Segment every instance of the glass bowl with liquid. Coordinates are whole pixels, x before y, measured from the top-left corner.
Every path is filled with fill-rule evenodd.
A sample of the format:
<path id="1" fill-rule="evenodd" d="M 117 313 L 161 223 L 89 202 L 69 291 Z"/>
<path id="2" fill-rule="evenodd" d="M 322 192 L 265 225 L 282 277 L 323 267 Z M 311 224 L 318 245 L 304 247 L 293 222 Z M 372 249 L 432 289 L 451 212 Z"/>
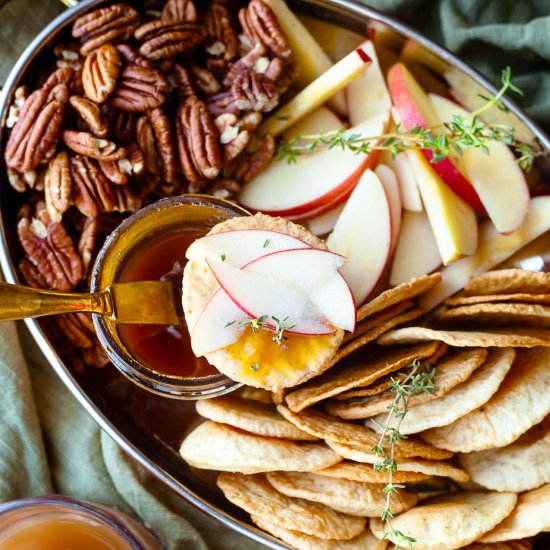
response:
<path id="1" fill-rule="evenodd" d="M 175 290 L 180 291 L 186 250 L 194 240 L 206 234 L 214 225 L 236 216 L 250 215 L 247 211 L 230 202 L 209 196 L 188 194 L 161 200 L 140 210 L 123 222 L 107 239 L 97 258 L 92 272 L 91 287 L 92 292 L 102 290 L 116 282 L 167 280 L 173 281 Z M 107 317 L 94 316 L 94 324 L 99 339 L 113 364 L 127 377 L 145 389 L 167 397 L 192 400 L 219 396 L 234 390 L 241 385 L 220 373 L 203 358 L 197 358 L 191 350 L 189 333 L 182 315 L 179 326 L 117 324 Z"/>
<path id="2" fill-rule="evenodd" d="M 28 498 L 0 504 L 0 549 L 5 550 L 162 550 L 164 547 L 143 525 L 124 513 L 60 495 L 48 495 L 44 496 Z"/>

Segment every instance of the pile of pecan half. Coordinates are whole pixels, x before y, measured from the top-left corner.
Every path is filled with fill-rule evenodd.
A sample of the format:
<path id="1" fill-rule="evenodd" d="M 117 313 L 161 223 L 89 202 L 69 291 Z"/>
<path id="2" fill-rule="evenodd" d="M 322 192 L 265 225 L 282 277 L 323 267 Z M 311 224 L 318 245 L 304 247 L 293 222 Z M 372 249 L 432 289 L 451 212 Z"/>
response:
<path id="1" fill-rule="evenodd" d="M 253 135 L 264 114 L 275 108 L 296 77 L 296 68 L 287 39 L 270 8 L 260 0 L 252 0 L 242 7 L 222 0 L 197 5 L 191 0 L 169 0 L 164 4 L 140 13 L 126 3 L 113 4 L 84 14 L 72 26 L 73 42 L 58 45 L 52 50 L 58 61 L 33 92 L 25 86 L 18 87 L 5 124 L 11 129 L 4 153 L 10 185 L 26 197 L 17 217 L 17 230 L 23 253 L 19 266 L 23 277 L 31 286 L 61 290 L 87 290 L 90 267 L 103 240 L 127 214 L 163 197 L 189 192 L 200 192 L 232 200 L 242 185 L 263 169 L 274 155 L 275 145 L 271 135 L 260 138 Z M 81 314 L 61 317 L 53 321 L 73 347 L 74 361 L 101 367 L 109 362 L 98 346 L 89 316 Z"/>

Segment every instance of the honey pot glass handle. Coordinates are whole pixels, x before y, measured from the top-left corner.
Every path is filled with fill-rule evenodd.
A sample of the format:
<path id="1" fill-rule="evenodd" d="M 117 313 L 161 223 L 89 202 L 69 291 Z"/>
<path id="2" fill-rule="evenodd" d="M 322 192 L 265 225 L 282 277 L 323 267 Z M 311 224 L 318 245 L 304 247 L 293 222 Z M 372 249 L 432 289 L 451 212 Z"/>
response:
<path id="1" fill-rule="evenodd" d="M 55 314 L 77 312 L 97 313 L 103 315 L 110 315 L 112 311 L 112 305 L 107 292 L 89 293 L 74 293 L 53 291 L 0 282 L 0 321 L 15 320 L 38 317 Z"/>

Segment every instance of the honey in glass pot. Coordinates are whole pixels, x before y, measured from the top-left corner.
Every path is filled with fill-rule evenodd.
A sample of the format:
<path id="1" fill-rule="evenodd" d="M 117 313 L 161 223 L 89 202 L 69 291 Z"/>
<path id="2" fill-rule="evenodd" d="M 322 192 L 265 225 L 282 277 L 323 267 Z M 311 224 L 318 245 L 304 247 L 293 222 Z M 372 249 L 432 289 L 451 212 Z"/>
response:
<path id="1" fill-rule="evenodd" d="M 118 333 L 127 350 L 142 364 L 159 373 L 185 377 L 195 377 L 206 376 L 218 373 L 204 358 L 198 358 L 192 353 L 189 332 L 182 318 L 179 326 L 140 325 L 118 325 Z M 120 282 L 138 281 L 169 280 L 173 281 L 175 287 L 180 293 L 184 266 L 186 262 L 185 253 L 190 244 L 203 234 L 193 231 L 180 229 L 158 234 L 140 246 L 127 260 L 120 274 Z"/>

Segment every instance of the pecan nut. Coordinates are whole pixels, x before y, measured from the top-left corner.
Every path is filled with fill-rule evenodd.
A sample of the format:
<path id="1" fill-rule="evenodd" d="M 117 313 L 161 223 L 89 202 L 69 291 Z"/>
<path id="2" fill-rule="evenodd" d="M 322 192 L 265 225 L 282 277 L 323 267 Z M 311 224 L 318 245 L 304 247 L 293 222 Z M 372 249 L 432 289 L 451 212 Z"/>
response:
<path id="1" fill-rule="evenodd" d="M 99 223 L 98 218 L 86 218 L 80 237 L 78 244 L 78 251 L 82 260 L 84 276 L 86 275 L 94 257 L 94 252 L 96 247 L 99 230 Z"/>
<path id="2" fill-rule="evenodd" d="M 118 78 L 117 85 L 111 97 L 110 104 L 113 108 L 123 111 L 144 111 L 159 107 L 166 101 L 166 94 L 169 90 L 168 84 L 161 72 L 155 69 L 142 66 L 135 63 L 129 63 L 123 67 Z"/>
<path id="3" fill-rule="evenodd" d="M 142 200 L 138 193 L 133 188 L 132 184 L 121 186 L 115 186 L 115 206 L 114 210 L 121 212 L 135 212 L 141 208 L 142 204 Z"/>
<path id="4" fill-rule="evenodd" d="M 45 202 L 48 213 L 53 222 L 57 222 L 61 221 L 63 213 L 69 208 L 70 204 L 71 190 L 72 186 L 68 153 L 65 151 L 61 151 L 49 162 L 45 177 Z"/>
<path id="5" fill-rule="evenodd" d="M 279 97 L 276 87 L 270 79 L 263 74 L 247 71 L 238 75 L 234 80 L 231 87 L 231 91 L 234 97 L 236 106 L 242 110 L 249 111 L 268 112 L 275 108 L 278 103 Z"/>
<path id="6" fill-rule="evenodd" d="M 190 22 L 170 21 L 154 20 L 139 27 L 134 34 L 136 39 L 142 42 L 139 50 L 141 54 L 147 58 L 155 61 L 172 58 L 178 55 L 189 52 L 206 39 L 206 32 L 203 26 L 199 24 Z"/>
<path id="7" fill-rule="evenodd" d="M 48 288 L 65 291 L 72 290 L 82 278 L 82 261 L 63 225 L 59 222 L 52 222 L 43 203 L 37 203 L 35 216 L 31 221 L 30 216 L 24 215 L 20 218 L 17 227 L 19 239 L 26 254 L 30 261 L 46 281 Z"/>
<path id="8" fill-rule="evenodd" d="M 97 368 L 103 368 L 111 363 L 105 351 L 100 345 L 98 341 L 95 341 L 93 347 L 86 348 L 81 350 L 82 358 L 85 364 L 92 367 Z"/>
<path id="9" fill-rule="evenodd" d="M 171 84 L 181 99 L 185 99 L 196 94 L 195 88 L 192 75 L 190 69 L 178 63 L 176 63 L 173 67 L 169 80 Z"/>
<path id="10" fill-rule="evenodd" d="M 225 113 L 228 113 L 237 115 L 240 113 L 240 109 L 236 106 L 233 94 L 229 91 L 225 92 L 222 92 L 206 98 L 206 106 L 208 111 L 212 116 L 216 117 Z"/>
<path id="11" fill-rule="evenodd" d="M 56 319 L 61 332 L 73 346 L 79 349 L 86 349 L 91 348 L 94 344 L 95 332 L 94 334 L 93 324 L 90 326 L 86 319 L 86 314 L 81 313 L 79 314 L 68 314 L 60 316 Z"/>
<path id="12" fill-rule="evenodd" d="M 74 43 L 70 44 L 59 44 L 54 47 L 53 52 L 57 59 L 56 66 L 61 69 L 69 68 L 76 72 L 81 71 L 84 63 L 84 59 L 80 54 L 78 45 Z"/>
<path id="13" fill-rule="evenodd" d="M 227 113 L 217 117 L 214 121 L 219 133 L 222 150 L 224 165 L 239 155 L 245 148 L 250 140 L 250 134 L 248 130 L 241 130 L 237 125 L 239 120 L 237 116 Z"/>
<path id="14" fill-rule="evenodd" d="M 270 7 L 260 0 L 252 0 L 246 8 L 242 8 L 239 12 L 239 20 L 246 36 L 253 45 L 260 43 L 266 46 L 273 55 L 285 59 L 290 58 L 292 52 L 289 45 L 288 39 L 280 27 L 276 17 Z"/>
<path id="15" fill-rule="evenodd" d="M 19 270 L 23 278 L 29 286 L 34 288 L 47 289 L 48 285 L 46 280 L 34 264 L 30 260 L 26 255 L 19 261 Z"/>
<path id="16" fill-rule="evenodd" d="M 105 138 L 109 135 L 109 130 L 107 122 L 103 116 L 99 107 L 95 102 L 88 99 L 76 96 L 71 96 L 69 100 L 71 105 L 92 133 L 99 138 Z"/>
<path id="17" fill-rule="evenodd" d="M 63 140 L 67 147 L 73 151 L 82 155 L 98 160 L 110 161 L 122 159 L 126 156 L 126 150 L 123 148 L 108 140 L 98 138 L 87 132 L 80 132 L 72 130 L 65 130 L 63 133 Z"/>
<path id="18" fill-rule="evenodd" d="M 235 78 L 242 73 L 245 72 L 253 71 L 255 67 L 265 64 L 267 62 L 269 65 L 269 58 L 265 56 L 267 52 L 264 44 L 257 44 L 245 55 L 232 64 L 225 76 L 223 82 L 224 87 L 230 88 Z"/>
<path id="19" fill-rule="evenodd" d="M 168 118 L 162 109 L 158 108 L 150 111 L 148 115 L 155 137 L 156 149 L 160 161 L 162 172 L 162 176 L 165 181 L 173 184 L 176 180 L 176 170 L 177 166 L 176 157 L 176 149 L 171 126 Z"/>
<path id="20" fill-rule="evenodd" d="M 40 89 L 32 93 L 25 102 L 19 114 L 19 118 L 12 130 L 5 149 L 5 159 L 7 165 L 22 174 L 36 168 L 47 155 L 55 149 L 60 136 L 65 104 L 57 99 L 54 92 L 58 89 L 67 91 L 65 86 L 61 84 L 49 93 L 45 90 Z"/>
<path id="21" fill-rule="evenodd" d="M 206 13 L 204 17 L 204 21 L 207 37 L 205 43 L 205 49 L 207 53 L 207 65 L 209 69 L 215 72 L 222 72 L 226 70 L 229 64 L 236 56 L 238 52 L 238 40 L 237 35 L 231 23 L 231 18 L 227 9 L 222 4 L 214 4 L 210 12 Z"/>
<path id="22" fill-rule="evenodd" d="M 49 99 L 54 97 L 65 104 L 68 99 L 68 90 L 74 77 L 74 71 L 69 68 L 64 69 L 57 69 L 48 77 L 41 88 L 51 94 Z M 62 87 L 58 87 L 58 85 L 65 85 Z"/>
<path id="23" fill-rule="evenodd" d="M 97 103 L 103 103 L 116 87 L 117 80 L 121 67 L 121 61 L 119 51 L 113 45 L 103 45 L 98 50 L 89 54 L 86 58 L 82 74 L 82 84 L 86 97 Z"/>
<path id="24" fill-rule="evenodd" d="M 100 168 L 105 176 L 113 183 L 116 185 L 124 185 L 128 183 L 130 174 L 132 173 L 131 166 L 128 169 L 129 159 L 121 159 L 116 161 L 98 161 Z"/>
<path id="25" fill-rule="evenodd" d="M 77 155 L 70 157 L 70 168 L 72 180 L 72 199 L 75 205 L 81 213 L 88 217 L 96 217 L 103 212 L 110 212 L 114 210 L 116 206 L 116 198 L 113 184 L 103 173 L 96 160 L 83 156 Z"/>
<path id="26" fill-rule="evenodd" d="M 266 168 L 271 161 L 275 153 L 275 140 L 272 135 L 266 134 L 256 145 L 254 151 L 245 153 L 236 158 L 224 168 L 224 177 L 234 179 L 239 182 L 246 183 L 250 181 L 257 175 Z"/>
<path id="27" fill-rule="evenodd" d="M 164 6 L 161 14 L 160 19 L 164 21 L 178 21 L 197 22 L 198 16 L 196 6 L 192 0 L 168 0 Z"/>
<path id="28" fill-rule="evenodd" d="M 126 4 L 119 3 L 92 11 L 78 18 L 73 25 L 72 32 L 72 36 L 79 39 L 82 45 L 80 51 L 81 55 L 86 55 L 103 45 L 123 42 L 131 38 L 135 30 L 139 24 L 139 13 Z"/>
<path id="29" fill-rule="evenodd" d="M 209 188 L 208 193 L 216 197 L 227 200 L 234 200 L 237 196 L 241 189 L 241 187 L 239 183 L 231 179 L 221 178 L 216 180 L 214 184 Z"/>
<path id="30" fill-rule="evenodd" d="M 7 118 L 5 124 L 5 126 L 9 129 L 13 128 L 19 117 L 20 112 L 25 102 L 29 95 L 29 91 L 27 86 L 20 86 L 15 90 L 13 99 L 9 109 Z"/>
<path id="31" fill-rule="evenodd" d="M 121 111 L 114 109 L 108 109 L 107 112 L 108 123 L 112 139 L 118 143 L 126 144 L 131 141 L 134 137 L 136 129 L 137 115 L 136 113 L 128 111 Z"/>
<path id="32" fill-rule="evenodd" d="M 206 95 L 210 95 L 218 93 L 221 91 L 221 84 L 213 73 L 209 70 L 196 64 L 190 64 L 190 71 L 194 79 L 194 84 L 199 91 Z"/>
<path id="33" fill-rule="evenodd" d="M 222 167 L 222 157 L 220 149 L 218 132 L 204 102 L 195 97 L 191 97 L 180 104 L 176 118 L 176 128 L 178 143 L 178 151 L 181 165 L 186 178 L 192 182 L 203 177 L 214 180 L 218 175 Z"/>
<path id="34" fill-rule="evenodd" d="M 36 170 L 31 170 L 21 174 L 12 168 L 8 167 L 7 170 L 8 180 L 11 186 L 18 192 L 23 193 L 29 188 L 39 191 L 43 190 L 43 186 L 41 189 L 41 180 Z"/>

